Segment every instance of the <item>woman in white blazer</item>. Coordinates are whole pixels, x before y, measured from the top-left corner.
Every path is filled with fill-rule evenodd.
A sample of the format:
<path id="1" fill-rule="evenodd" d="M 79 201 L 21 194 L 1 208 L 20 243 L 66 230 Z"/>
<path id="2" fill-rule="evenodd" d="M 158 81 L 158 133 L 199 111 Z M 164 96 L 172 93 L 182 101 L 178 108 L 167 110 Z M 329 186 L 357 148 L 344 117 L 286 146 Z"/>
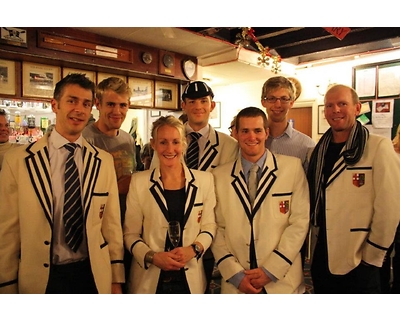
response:
<path id="1" fill-rule="evenodd" d="M 160 160 L 158 166 L 153 169 L 133 174 L 127 199 L 127 208 L 124 226 L 124 242 L 126 247 L 133 255 L 130 277 L 128 281 L 128 293 L 204 293 L 206 288 L 206 281 L 203 267 L 202 254 L 210 246 L 216 231 L 214 208 L 216 203 L 213 177 L 211 173 L 188 169 L 184 163 L 183 155 L 187 147 L 183 124 L 173 116 L 161 117 L 153 123 L 151 145 Z M 179 220 L 181 227 L 181 241 L 177 248 L 173 248 L 167 234 L 168 222 L 172 220 Z"/>

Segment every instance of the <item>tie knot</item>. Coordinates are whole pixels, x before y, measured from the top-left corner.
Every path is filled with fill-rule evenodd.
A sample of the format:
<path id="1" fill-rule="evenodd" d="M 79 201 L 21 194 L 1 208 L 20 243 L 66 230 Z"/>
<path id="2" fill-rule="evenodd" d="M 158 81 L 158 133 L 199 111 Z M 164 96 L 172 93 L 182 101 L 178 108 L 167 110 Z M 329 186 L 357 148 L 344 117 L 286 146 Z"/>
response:
<path id="1" fill-rule="evenodd" d="M 195 141 L 199 139 L 202 135 L 200 133 L 196 132 L 191 132 L 190 135 L 192 139 L 193 140 Z"/>
<path id="2" fill-rule="evenodd" d="M 260 167 L 256 164 L 253 164 L 250 169 L 250 172 L 258 172 L 259 168 Z"/>
<path id="3" fill-rule="evenodd" d="M 78 145 L 74 143 L 68 143 L 63 146 L 71 153 L 75 153 L 74 152 Z"/>

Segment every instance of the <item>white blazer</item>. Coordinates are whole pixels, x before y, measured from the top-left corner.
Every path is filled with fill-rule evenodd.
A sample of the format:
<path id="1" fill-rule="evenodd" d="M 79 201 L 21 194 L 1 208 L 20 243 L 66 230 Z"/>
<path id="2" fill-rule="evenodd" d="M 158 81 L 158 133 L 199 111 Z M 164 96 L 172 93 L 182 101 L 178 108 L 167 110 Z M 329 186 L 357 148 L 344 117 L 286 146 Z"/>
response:
<path id="1" fill-rule="evenodd" d="M 127 207 L 124 225 L 124 240 L 125 246 L 133 255 L 128 289 L 128 293 L 155 293 L 157 286 L 161 269 L 152 264 L 148 265 L 144 260 L 146 253 L 150 250 L 157 252 L 163 252 L 167 235 L 168 223 L 168 210 L 166 200 L 163 194 L 163 186 L 160 176 L 159 167 L 151 170 L 135 173 L 132 178 L 127 199 Z M 210 246 L 216 231 L 214 209 L 216 202 L 215 197 L 213 177 L 211 173 L 188 169 L 184 164 L 184 169 L 186 181 L 185 186 L 186 198 L 185 207 L 182 246 L 188 246 L 197 240 L 203 245 L 204 251 Z M 186 276 L 191 293 L 205 293 L 206 283 L 202 258 L 198 259 L 194 258 L 185 265 Z"/>
<path id="2" fill-rule="evenodd" d="M 275 155 L 267 150 L 267 157 L 258 186 L 253 210 L 250 204 L 248 190 L 241 164 L 240 156 L 235 162 L 223 165 L 213 170 L 217 197 L 216 217 L 217 221 L 217 233 L 212 246 L 212 250 L 223 279 L 220 293 L 240 293 L 228 280 L 240 271 L 250 269 L 250 256 L 251 246 L 255 248 L 256 261 L 252 261 L 259 267 L 262 266 L 279 280 L 271 282 L 265 286 L 267 293 L 304 293 L 304 283 L 300 251 L 307 233 L 309 225 L 309 194 L 307 180 L 300 159 L 283 155 Z"/>

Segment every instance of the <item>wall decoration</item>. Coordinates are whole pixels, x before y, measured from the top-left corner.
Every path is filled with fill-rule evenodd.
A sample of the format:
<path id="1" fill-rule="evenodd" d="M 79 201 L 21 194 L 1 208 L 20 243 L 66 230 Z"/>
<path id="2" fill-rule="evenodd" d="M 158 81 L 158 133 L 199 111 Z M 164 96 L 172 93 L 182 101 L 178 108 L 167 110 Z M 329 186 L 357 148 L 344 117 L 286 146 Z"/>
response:
<path id="1" fill-rule="evenodd" d="M 132 95 L 130 101 L 131 105 L 135 106 L 154 107 L 154 81 L 152 80 L 137 78 L 132 77 L 128 77 L 128 84 L 132 91 Z"/>
<path id="2" fill-rule="evenodd" d="M 87 78 L 95 83 L 96 83 L 96 72 L 92 71 L 83 70 L 70 68 L 63 68 L 62 71 L 62 76 L 63 78 L 69 74 L 75 73 L 84 74 Z"/>
<path id="3" fill-rule="evenodd" d="M 378 70 L 378 97 L 380 98 L 384 97 L 397 96 L 400 94 L 400 63 L 396 63 L 398 64 L 384 66 L 384 65 L 380 66 Z"/>
<path id="4" fill-rule="evenodd" d="M 221 126 L 221 102 L 215 102 L 215 107 L 211 113 L 210 112 L 209 124 L 214 128 L 220 128 Z"/>
<path id="5" fill-rule="evenodd" d="M 328 122 L 325 117 L 324 110 L 324 105 L 319 105 L 318 108 L 318 134 L 324 134 L 330 127 L 329 123 Z"/>
<path id="6" fill-rule="evenodd" d="M 16 95 L 16 74 L 15 63 L 14 61 L 4 60 L 0 59 L 0 94 L 12 95 Z"/>
<path id="7" fill-rule="evenodd" d="M 97 83 L 98 85 L 101 81 L 110 77 L 116 77 L 120 78 L 124 81 L 126 82 L 126 76 L 122 76 L 122 75 L 106 73 L 98 72 L 97 75 Z"/>
<path id="8" fill-rule="evenodd" d="M 1 32 L 0 43 L 16 46 L 23 47 L 27 47 L 27 31 L 23 29 L 7 27 L 1 27 Z"/>
<path id="9" fill-rule="evenodd" d="M 23 62 L 22 66 L 23 80 L 22 82 L 23 86 L 23 97 L 29 97 L 53 98 L 53 92 L 56 84 L 61 78 L 61 68 L 53 66 Z"/>
<path id="10" fill-rule="evenodd" d="M 156 94 L 155 99 L 156 99 L 155 104 L 155 108 L 166 109 L 178 109 L 178 85 L 175 83 L 166 82 L 160 81 L 156 81 L 155 84 L 155 90 Z"/>
<path id="11" fill-rule="evenodd" d="M 161 115 L 161 111 L 157 110 L 158 111 L 153 111 L 152 109 L 151 113 L 151 117 L 160 117 Z"/>

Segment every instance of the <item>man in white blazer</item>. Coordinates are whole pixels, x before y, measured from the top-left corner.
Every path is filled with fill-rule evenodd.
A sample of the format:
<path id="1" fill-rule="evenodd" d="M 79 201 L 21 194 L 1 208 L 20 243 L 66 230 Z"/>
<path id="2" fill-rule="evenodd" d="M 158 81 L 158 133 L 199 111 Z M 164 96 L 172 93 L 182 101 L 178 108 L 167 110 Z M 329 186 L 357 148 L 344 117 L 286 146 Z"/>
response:
<path id="1" fill-rule="evenodd" d="M 6 154 L 0 176 L 0 259 L 0 293 L 119 293 L 124 282 L 122 229 L 120 220 L 117 184 L 111 155 L 91 145 L 80 135 L 89 118 L 94 99 L 94 83 L 80 74 L 70 74 L 57 83 L 51 103 L 57 119 L 55 129 L 36 142 L 11 151 Z M 79 174 L 81 199 L 77 217 L 81 225 L 77 231 L 76 246 L 71 246 L 66 238 L 63 215 L 65 166 L 68 150 L 63 146 L 67 143 L 75 143 L 74 159 Z"/>
<path id="2" fill-rule="evenodd" d="M 380 293 L 380 280 L 379 269 L 382 265 L 386 252 L 393 241 L 400 217 L 400 199 L 398 195 L 400 176 L 400 162 L 389 139 L 372 134 L 355 118 L 360 114 L 361 105 L 357 94 L 353 88 L 343 85 L 335 85 L 325 93 L 324 112 L 330 128 L 321 138 L 311 155 L 308 178 L 310 188 L 312 236 L 312 257 L 311 272 L 315 293 L 341 294 L 346 293 Z"/>
<path id="3" fill-rule="evenodd" d="M 242 110 L 237 115 L 235 128 L 240 149 L 240 156 L 233 162 L 220 166 L 212 171 L 215 181 L 217 200 L 216 212 L 217 232 L 212 248 L 218 267 L 223 277 L 221 293 L 304 293 L 304 283 L 300 251 L 308 230 L 309 222 L 309 197 L 307 181 L 299 158 L 273 154 L 265 148 L 265 142 L 268 136 L 267 119 L 265 114 L 260 108 L 250 107 Z M 258 180 L 255 198 L 252 204 L 248 183 L 249 168 L 255 164 L 259 165 L 257 175 Z"/>

